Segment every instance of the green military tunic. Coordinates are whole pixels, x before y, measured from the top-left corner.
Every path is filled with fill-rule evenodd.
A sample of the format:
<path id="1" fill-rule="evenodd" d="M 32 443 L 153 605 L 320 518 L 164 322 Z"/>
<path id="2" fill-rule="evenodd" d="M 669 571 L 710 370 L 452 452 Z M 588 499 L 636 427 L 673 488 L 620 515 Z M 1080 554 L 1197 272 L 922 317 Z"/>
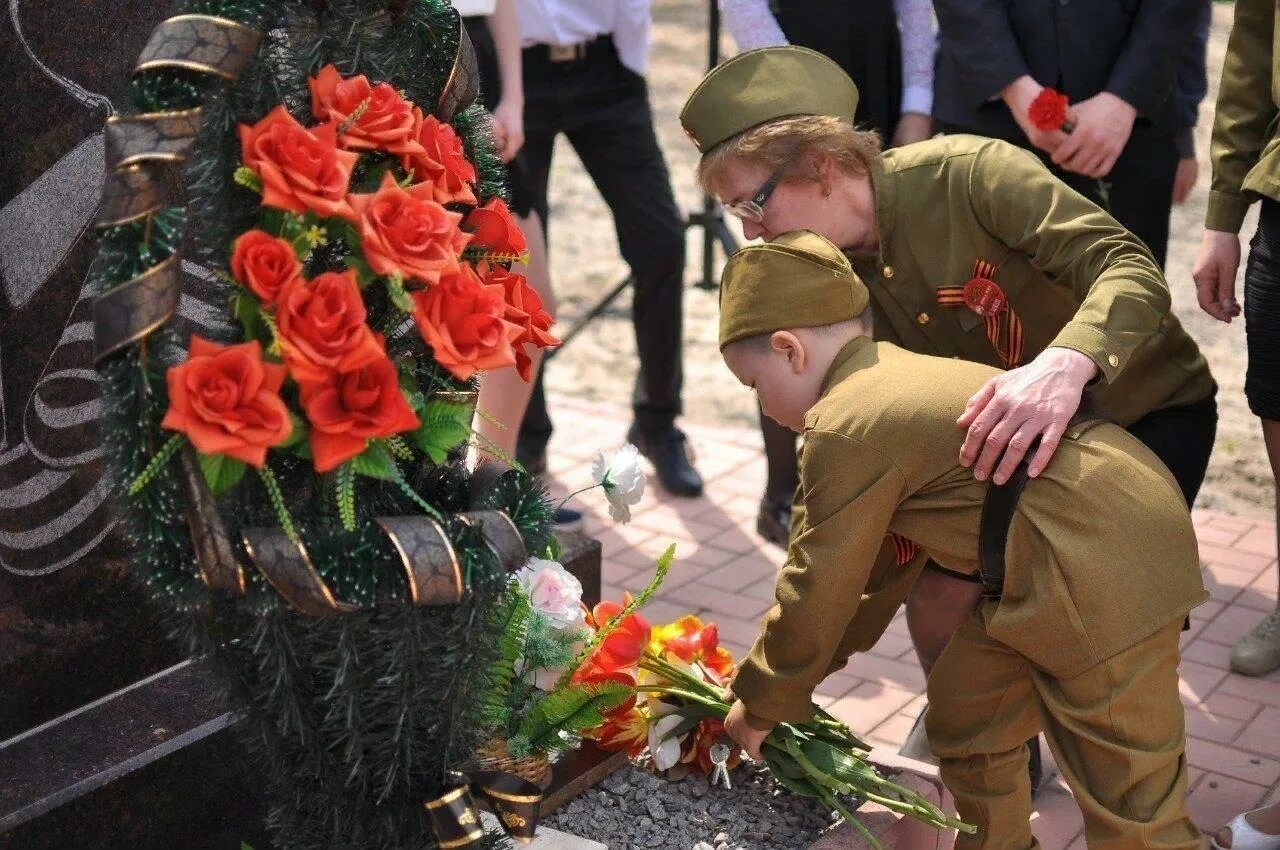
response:
<path id="1" fill-rule="evenodd" d="M 1213 163 L 1213 175 L 1206 218 L 1206 227 L 1216 231 L 1239 232 L 1248 207 L 1259 195 L 1280 200 L 1280 136 L 1277 132 L 1277 117 L 1280 113 L 1280 56 L 1276 52 L 1277 20 L 1280 10 L 1272 0 L 1236 0 L 1234 24 L 1228 43 L 1217 104 L 1210 155 Z"/>
<path id="2" fill-rule="evenodd" d="M 968 399 L 996 371 L 980 364 L 921 356 L 863 337 L 851 341 L 835 360 L 825 380 L 821 400 L 808 412 L 800 467 L 805 514 L 793 532 L 789 555 L 777 587 L 777 605 L 766 617 L 763 632 L 737 674 L 733 688 L 752 714 L 775 722 L 808 719 L 813 688 L 851 651 L 875 642 L 863 620 L 882 630 L 919 572 L 875 565 L 887 531 L 907 536 L 942 566 L 969 573 L 977 572 L 979 515 L 988 486 L 956 463 L 963 432 L 953 425 Z M 1120 427 L 1105 422 L 1066 437 L 1042 476 L 1027 483 L 1008 536 L 1004 595 L 987 622 L 986 633 L 1053 676 L 1071 677 L 1138 643 L 1205 600 L 1193 529 L 1176 483 L 1153 454 Z"/>
<path id="3" fill-rule="evenodd" d="M 1025 334 L 1024 363 L 1050 345 L 1072 349 L 1087 355 L 1098 366 L 1097 396 L 1108 416 L 1126 426 L 1152 410 L 1197 402 L 1215 393 L 1215 384 L 1196 345 L 1171 312 L 1168 284 L 1143 243 L 1095 205 L 1053 177 L 1033 155 L 1003 141 L 956 135 L 927 141 L 887 151 L 871 170 L 879 235 L 879 251 L 869 256 L 851 255 L 852 264 L 870 288 L 877 320 L 876 337 L 916 352 L 1002 365 L 979 314 L 963 305 L 940 306 L 938 290 L 966 284 L 980 261 L 995 267 L 990 276 L 1006 296 Z"/>

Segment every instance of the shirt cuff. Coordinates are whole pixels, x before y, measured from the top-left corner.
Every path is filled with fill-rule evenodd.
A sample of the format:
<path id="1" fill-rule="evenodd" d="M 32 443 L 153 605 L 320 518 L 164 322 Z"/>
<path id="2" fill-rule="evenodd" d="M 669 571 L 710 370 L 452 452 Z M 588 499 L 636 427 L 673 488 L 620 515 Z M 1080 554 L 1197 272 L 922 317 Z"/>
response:
<path id="1" fill-rule="evenodd" d="M 904 86 L 901 105 L 901 113 L 917 113 L 928 116 L 932 114 L 933 92 L 931 87 L 914 85 Z"/>
<path id="2" fill-rule="evenodd" d="M 1074 321 L 1067 324 L 1047 347 L 1056 347 L 1074 350 L 1090 358 L 1099 369 L 1099 380 L 1111 383 L 1117 378 L 1127 362 L 1127 354 L 1111 344 L 1106 334 L 1094 326 Z"/>
<path id="3" fill-rule="evenodd" d="M 1251 202 L 1249 198 L 1243 195 L 1211 190 L 1209 194 L 1205 223 L 1206 229 L 1232 233 L 1239 233 Z"/>

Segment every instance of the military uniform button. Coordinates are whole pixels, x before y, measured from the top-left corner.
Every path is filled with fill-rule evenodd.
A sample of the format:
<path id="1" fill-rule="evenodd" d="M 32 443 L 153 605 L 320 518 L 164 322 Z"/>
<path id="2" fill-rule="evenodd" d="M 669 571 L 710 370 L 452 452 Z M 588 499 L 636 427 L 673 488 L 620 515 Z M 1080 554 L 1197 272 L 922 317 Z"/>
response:
<path id="1" fill-rule="evenodd" d="M 894 271 L 893 267 L 887 265 L 882 269 L 882 274 L 885 279 L 891 279 L 894 275 Z"/>
<path id="2" fill-rule="evenodd" d="M 1117 355 L 1113 354 L 1109 355 L 1107 359 L 1110 366 L 1115 367 L 1119 366 L 1119 359 Z"/>
<path id="3" fill-rule="evenodd" d="M 928 324 L 930 320 L 930 315 L 926 312 L 920 312 L 916 318 L 917 323 L 922 326 Z"/>

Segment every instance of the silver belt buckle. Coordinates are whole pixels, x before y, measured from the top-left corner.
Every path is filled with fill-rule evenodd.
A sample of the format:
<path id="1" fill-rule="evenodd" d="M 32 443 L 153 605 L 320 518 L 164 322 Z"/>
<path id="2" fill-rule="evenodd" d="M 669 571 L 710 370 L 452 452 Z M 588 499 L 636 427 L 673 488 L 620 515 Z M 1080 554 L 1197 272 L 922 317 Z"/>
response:
<path id="1" fill-rule="evenodd" d="M 548 46 L 548 53 L 549 61 L 554 62 L 565 62 L 574 61 L 580 58 L 585 52 L 584 45 L 580 44 L 564 45 L 559 45 L 553 44 Z"/>

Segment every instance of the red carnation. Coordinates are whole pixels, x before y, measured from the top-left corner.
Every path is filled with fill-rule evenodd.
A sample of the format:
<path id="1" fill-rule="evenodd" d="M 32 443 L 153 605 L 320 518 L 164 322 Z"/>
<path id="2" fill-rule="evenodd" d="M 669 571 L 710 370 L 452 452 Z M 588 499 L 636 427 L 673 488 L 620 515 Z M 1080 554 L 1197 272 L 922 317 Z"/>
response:
<path id="1" fill-rule="evenodd" d="M 1044 87 L 1028 107 L 1028 116 L 1033 125 L 1038 129 L 1046 132 L 1061 129 L 1065 132 L 1070 132 L 1070 127 L 1067 121 L 1068 97 L 1049 87 Z"/>

